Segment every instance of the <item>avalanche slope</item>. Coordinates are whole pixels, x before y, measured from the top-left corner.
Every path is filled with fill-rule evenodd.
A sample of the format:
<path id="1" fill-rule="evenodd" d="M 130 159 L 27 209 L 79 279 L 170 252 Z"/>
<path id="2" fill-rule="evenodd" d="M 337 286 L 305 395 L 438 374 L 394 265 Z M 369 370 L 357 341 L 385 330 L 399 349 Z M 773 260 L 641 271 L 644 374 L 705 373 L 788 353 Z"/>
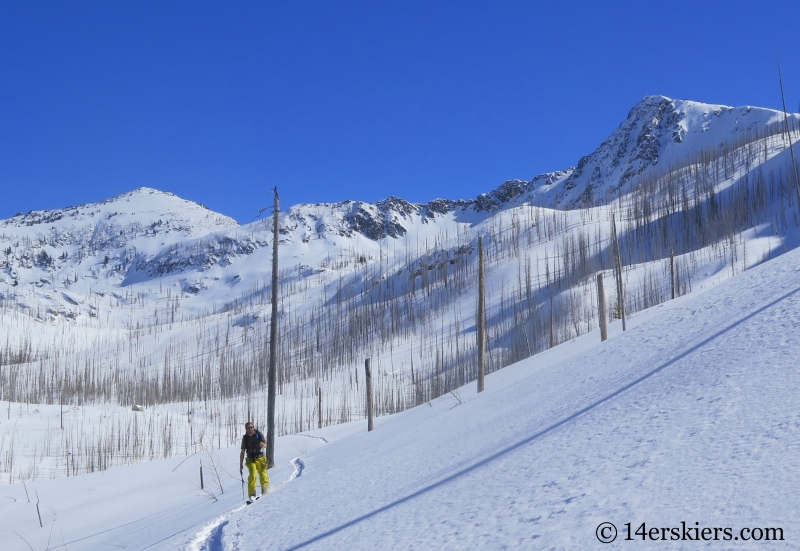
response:
<path id="1" fill-rule="evenodd" d="M 626 334 L 614 323 L 611 340 L 600 344 L 596 331 L 488 376 L 486 392 L 477 396 L 472 385 L 386 420 L 374 432 L 358 434 L 306 454 L 304 475 L 257 506 L 231 515 L 213 548 L 229 550 L 272 549 L 587 549 L 600 547 L 594 531 L 603 522 L 613 522 L 621 533 L 610 548 L 626 547 L 625 522 L 637 527 L 710 527 L 719 541 L 676 541 L 670 549 L 731 548 L 742 545 L 712 528 L 731 528 L 731 537 L 738 537 L 742 528 L 783 528 L 785 549 L 800 547 L 796 524 L 800 514 L 800 374 L 796 359 L 800 348 L 793 340 L 800 322 L 800 251 L 794 251 L 702 293 L 686 296 L 637 315 Z"/>

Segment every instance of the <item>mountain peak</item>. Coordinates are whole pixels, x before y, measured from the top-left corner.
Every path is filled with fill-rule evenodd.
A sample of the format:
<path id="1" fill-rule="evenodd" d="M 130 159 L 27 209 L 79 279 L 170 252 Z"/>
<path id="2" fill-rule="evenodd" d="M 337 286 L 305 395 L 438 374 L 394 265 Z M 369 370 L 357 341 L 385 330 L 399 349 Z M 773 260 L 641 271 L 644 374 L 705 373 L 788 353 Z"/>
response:
<path id="1" fill-rule="evenodd" d="M 49 227 L 62 228 L 90 225 L 118 226 L 145 225 L 173 219 L 185 231 L 192 235 L 197 235 L 238 226 L 235 220 L 210 210 L 203 205 L 189 200 L 183 199 L 172 193 L 146 187 L 142 187 L 104 200 L 56 209 L 33 210 L 25 214 L 18 214 L 6 220 L 0 221 L 0 227 L 35 227 L 45 225 Z"/>
<path id="2" fill-rule="evenodd" d="M 554 185 L 536 186 L 537 203 L 560 208 L 576 208 L 603 204 L 613 199 L 625 186 L 634 185 L 638 176 L 657 165 L 668 166 L 692 152 L 731 140 L 737 133 L 750 131 L 780 122 L 783 114 L 775 110 L 745 106 L 736 108 L 687 100 L 679 100 L 660 95 L 648 95 L 634 105 L 623 122 L 594 152 L 581 158 L 574 170 Z"/>

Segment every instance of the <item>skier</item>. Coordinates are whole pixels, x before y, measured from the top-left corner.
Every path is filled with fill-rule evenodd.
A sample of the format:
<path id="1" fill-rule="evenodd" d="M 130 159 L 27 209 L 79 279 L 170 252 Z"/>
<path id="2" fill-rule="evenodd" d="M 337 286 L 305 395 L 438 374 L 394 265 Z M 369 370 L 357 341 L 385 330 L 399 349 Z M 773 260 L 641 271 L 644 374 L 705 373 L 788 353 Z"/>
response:
<path id="1" fill-rule="evenodd" d="M 267 493 L 269 486 L 269 481 L 267 473 L 266 457 L 261 452 L 266 449 L 267 445 L 263 436 L 254 426 L 252 422 L 249 421 L 245 424 L 246 432 L 242 439 L 240 457 L 240 474 L 243 474 L 243 462 L 247 466 L 248 472 L 248 499 L 247 503 L 251 503 L 256 497 L 256 475 L 258 474 L 261 485 L 261 495 Z M 247 460 L 244 459 L 247 453 Z"/>

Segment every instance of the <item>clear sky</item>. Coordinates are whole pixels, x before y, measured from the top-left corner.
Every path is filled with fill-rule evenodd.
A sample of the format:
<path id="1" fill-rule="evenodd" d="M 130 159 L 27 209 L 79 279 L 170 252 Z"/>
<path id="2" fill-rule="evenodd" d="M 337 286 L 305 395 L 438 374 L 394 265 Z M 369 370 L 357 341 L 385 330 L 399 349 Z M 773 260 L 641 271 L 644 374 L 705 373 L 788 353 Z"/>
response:
<path id="1" fill-rule="evenodd" d="M 271 188 L 277 184 L 283 205 L 351 199 L 374 201 L 393 194 L 418 203 L 437 198 L 472 198 L 512 178 L 529 179 L 543 172 L 567 168 L 594 149 L 619 125 L 635 102 L 650 93 L 720 104 L 781 107 L 775 56 L 780 51 L 789 110 L 797 111 L 800 103 L 800 3 L 786 0 L 636 2 L 438 1 L 148 1 L 76 2 L 2 2 L 0 15 L 0 219 L 33 209 L 55 208 L 106 198 L 144 185 L 169 191 L 245 222 L 271 200 Z"/>

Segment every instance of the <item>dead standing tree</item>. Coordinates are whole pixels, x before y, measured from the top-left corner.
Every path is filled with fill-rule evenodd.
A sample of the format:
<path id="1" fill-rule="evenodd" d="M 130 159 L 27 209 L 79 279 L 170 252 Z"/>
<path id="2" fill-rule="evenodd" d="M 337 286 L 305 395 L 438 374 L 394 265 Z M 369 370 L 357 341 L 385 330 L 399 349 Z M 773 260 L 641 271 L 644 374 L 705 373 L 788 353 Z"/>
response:
<path id="1" fill-rule="evenodd" d="M 597 282 L 598 318 L 601 334 L 601 342 L 607 340 L 608 336 L 606 308 L 604 291 L 603 280 L 603 274 L 599 273 L 597 276 Z"/>
<path id="2" fill-rule="evenodd" d="M 275 416 L 277 360 L 277 335 L 278 297 L 278 251 L 279 229 L 279 198 L 276 186 L 274 192 L 273 223 L 273 246 L 271 310 L 270 339 L 270 356 L 268 380 L 268 419 L 267 442 L 267 460 L 269 469 L 274 467 Z"/>
<path id="3" fill-rule="evenodd" d="M 323 421 L 322 398 L 322 388 L 318 385 L 318 427 L 320 430 L 323 426 Z"/>
<path id="4" fill-rule="evenodd" d="M 372 359 L 368 358 L 365 361 L 366 404 L 368 424 L 368 431 L 372 431 L 374 428 L 374 423 L 373 418 L 374 414 L 373 403 L 372 382 L 371 361 Z"/>
<path id="5" fill-rule="evenodd" d="M 782 80 L 782 74 L 780 66 L 779 55 L 778 58 L 778 62 L 779 80 L 783 106 L 785 131 L 788 142 L 791 157 L 791 161 L 794 175 L 795 184 L 795 188 L 798 200 L 798 208 L 800 208 L 800 177 L 798 176 L 797 165 L 794 157 L 791 133 L 790 131 L 783 87 Z"/>
<path id="6" fill-rule="evenodd" d="M 614 255 L 616 283 L 618 300 L 617 302 L 617 306 L 622 322 L 623 331 L 626 331 L 626 320 L 625 303 L 623 279 L 623 268 L 619 243 L 614 216 L 612 216 L 612 228 L 613 250 L 612 254 Z"/>
<path id="7" fill-rule="evenodd" d="M 484 391 L 485 385 L 485 354 L 486 350 L 485 341 L 485 293 L 484 254 L 482 242 L 482 237 L 478 237 L 479 266 L 478 279 L 479 277 L 477 313 L 476 318 L 478 358 L 478 372 L 477 391 L 480 392 Z"/>
<path id="8" fill-rule="evenodd" d="M 675 297 L 675 285 L 674 262 L 674 250 L 670 250 L 670 279 L 671 297 L 674 301 Z"/>

